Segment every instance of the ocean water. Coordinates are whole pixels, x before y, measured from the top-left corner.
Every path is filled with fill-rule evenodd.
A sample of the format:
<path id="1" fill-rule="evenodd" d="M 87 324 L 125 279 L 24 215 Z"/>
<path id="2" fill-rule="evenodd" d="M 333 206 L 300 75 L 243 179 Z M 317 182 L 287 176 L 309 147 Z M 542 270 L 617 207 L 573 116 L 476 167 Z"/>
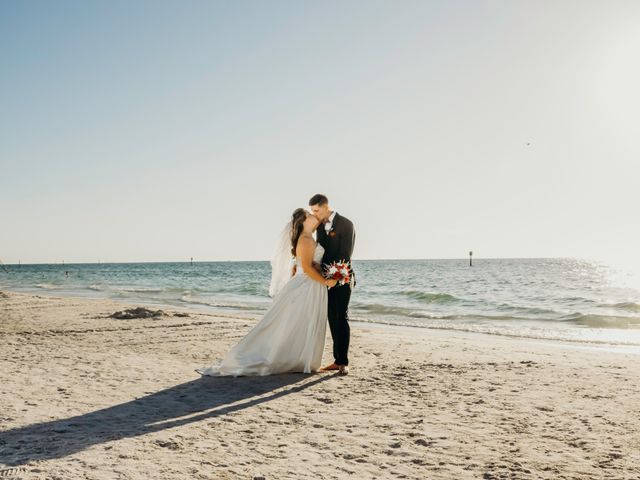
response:
<path id="1" fill-rule="evenodd" d="M 603 264 L 571 259 L 474 259 L 474 267 L 469 267 L 468 260 L 382 260 L 354 261 L 358 283 L 352 295 L 350 317 L 356 321 L 440 329 L 449 329 L 517 337 L 605 344 L 640 346 L 640 290 L 621 273 Z M 186 307 L 246 317 L 260 315 L 270 304 L 268 293 L 270 267 L 268 262 L 197 262 L 191 263 L 169 263 L 6 265 L 0 267 L 0 289 L 67 296 L 106 297 L 132 303 Z"/>

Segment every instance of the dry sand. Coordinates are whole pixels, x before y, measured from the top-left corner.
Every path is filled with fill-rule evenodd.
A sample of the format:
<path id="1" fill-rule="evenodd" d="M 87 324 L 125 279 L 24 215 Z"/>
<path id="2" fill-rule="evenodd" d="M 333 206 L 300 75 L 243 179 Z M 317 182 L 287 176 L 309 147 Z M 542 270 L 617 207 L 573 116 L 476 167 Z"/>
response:
<path id="1" fill-rule="evenodd" d="M 257 378 L 201 378 L 193 369 L 219 359 L 256 321 L 192 312 L 185 318 L 168 315 L 157 319 L 117 320 L 105 317 L 124 306 L 113 301 L 60 298 L 0 292 L 0 479 L 241 479 L 356 478 L 465 479 L 469 478 L 542 479 L 640 479 L 640 356 L 632 352 L 580 347 L 566 343 L 548 343 L 435 330 L 354 325 L 352 329 L 352 373 L 345 377 L 329 374 L 291 374 Z M 329 361 L 330 336 L 324 358 Z"/>

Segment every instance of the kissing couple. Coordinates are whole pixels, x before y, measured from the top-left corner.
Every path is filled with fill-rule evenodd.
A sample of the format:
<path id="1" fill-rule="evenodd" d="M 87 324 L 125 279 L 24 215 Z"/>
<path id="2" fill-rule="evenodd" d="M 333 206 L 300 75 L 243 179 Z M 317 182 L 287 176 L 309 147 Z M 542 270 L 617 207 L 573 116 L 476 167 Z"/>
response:
<path id="1" fill-rule="evenodd" d="M 217 376 L 234 376 L 267 375 L 289 372 L 337 371 L 342 374 L 348 374 L 348 352 L 350 337 L 348 309 L 352 288 L 356 286 L 355 276 L 350 265 L 355 239 L 355 233 L 352 221 L 330 209 L 327 197 L 317 193 L 309 201 L 310 212 L 300 207 L 294 211 L 291 219 L 282 232 L 271 262 L 272 276 L 269 294 L 273 299 L 272 304 L 259 322 L 228 352 L 220 363 L 195 370 L 202 375 Z M 320 369 L 325 341 L 327 318 L 333 341 L 333 363 Z M 323 272 L 329 265 L 348 265 L 348 274 L 340 282 L 334 278 L 325 278 Z"/>

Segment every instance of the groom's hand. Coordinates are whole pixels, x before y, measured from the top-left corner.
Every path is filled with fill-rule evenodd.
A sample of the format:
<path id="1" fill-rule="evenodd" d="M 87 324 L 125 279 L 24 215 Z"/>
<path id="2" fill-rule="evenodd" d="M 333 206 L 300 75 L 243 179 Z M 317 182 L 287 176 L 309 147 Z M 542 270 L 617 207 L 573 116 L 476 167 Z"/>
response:
<path id="1" fill-rule="evenodd" d="M 336 279 L 329 279 L 328 282 L 327 287 L 330 289 L 336 286 L 338 282 Z"/>

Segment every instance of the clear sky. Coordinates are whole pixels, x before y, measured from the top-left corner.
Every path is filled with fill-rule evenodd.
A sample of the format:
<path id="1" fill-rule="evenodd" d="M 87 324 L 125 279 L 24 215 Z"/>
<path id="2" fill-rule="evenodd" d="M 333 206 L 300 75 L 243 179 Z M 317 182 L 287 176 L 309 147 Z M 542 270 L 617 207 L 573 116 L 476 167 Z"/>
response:
<path id="1" fill-rule="evenodd" d="M 476 257 L 578 257 L 640 260 L 640 1 L 390 1 L 34 1 L 14 2 L 0 0 L 0 259 L 6 263 L 51 262 L 229 260 L 269 258 L 278 233 L 294 208 L 306 205 L 312 193 L 326 193 L 334 208 L 354 221 L 357 233 L 355 258 L 460 258 L 472 248 Z"/>

